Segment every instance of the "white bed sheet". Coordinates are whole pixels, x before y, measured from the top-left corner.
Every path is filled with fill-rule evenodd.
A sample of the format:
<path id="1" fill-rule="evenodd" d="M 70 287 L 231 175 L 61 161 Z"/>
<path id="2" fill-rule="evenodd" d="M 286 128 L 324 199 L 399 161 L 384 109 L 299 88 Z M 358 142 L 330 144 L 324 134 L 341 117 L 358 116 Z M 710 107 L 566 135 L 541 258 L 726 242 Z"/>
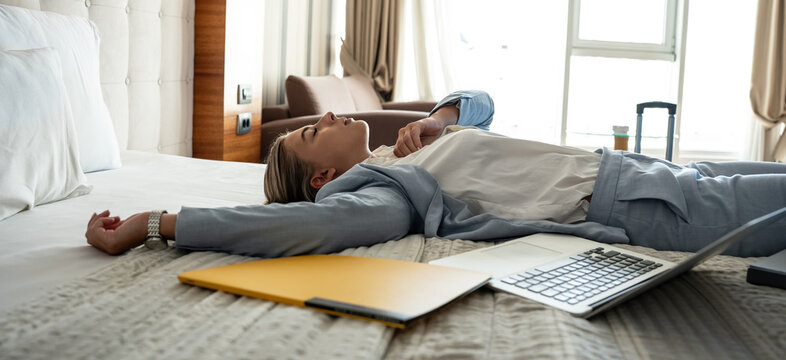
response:
<path id="1" fill-rule="evenodd" d="M 0 222 L 0 313 L 71 280 L 82 277 L 117 259 L 101 252 L 87 244 L 84 235 L 86 224 L 93 212 L 109 209 L 113 214 L 124 218 L 134 213 L 158 208 L 177 213 L 182 206 L 213 207 L 264 203 L 262 183 L 265 165 L 259 164 L 215 161 L 135 151 L 121 153 L 123 166 L 118 169 L 87 174 L 88 183 L 95 187 L 88 195 L 41 206 L 12 216 Z"/>

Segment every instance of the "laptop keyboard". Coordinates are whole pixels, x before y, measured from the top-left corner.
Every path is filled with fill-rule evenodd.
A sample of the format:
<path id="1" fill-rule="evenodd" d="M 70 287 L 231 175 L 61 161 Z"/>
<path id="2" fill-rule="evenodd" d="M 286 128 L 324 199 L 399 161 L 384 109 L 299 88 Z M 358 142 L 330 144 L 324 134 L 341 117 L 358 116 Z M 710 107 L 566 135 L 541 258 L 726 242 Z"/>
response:
<path id="1" fill-rule="evenodd" d="M 594 249 L 524 272 L 501 279 L 502 282 L 563 302 L 573 305 L 591 298 L 607 290 L 622 284 L 662 266 L 662 264 L 614 251 L 605 251 L 601 246 Z"/>

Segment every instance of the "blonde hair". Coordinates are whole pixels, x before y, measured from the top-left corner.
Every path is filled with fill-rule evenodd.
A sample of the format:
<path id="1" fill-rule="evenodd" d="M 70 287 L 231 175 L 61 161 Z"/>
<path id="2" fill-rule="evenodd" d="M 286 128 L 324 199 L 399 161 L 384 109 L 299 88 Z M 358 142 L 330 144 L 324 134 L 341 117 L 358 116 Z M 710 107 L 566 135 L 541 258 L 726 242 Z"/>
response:
<path id="1" fill-rule="evenodd" d="M 301 201 L 307 201 L 314 202 L 318 190 L 310 186 L 310 179 L 313 172 L 311 166 L 301 159 L 299 159 L 293 151 L 289 151 L 284 145 L 283 142 L 287 134 L 283 134 L 276 138 L 270 148 L 266 161 L 267 165 L 264 177 L 264 192 L 267 200 L 265 204 L 276 203 L 285 203 Z"/>

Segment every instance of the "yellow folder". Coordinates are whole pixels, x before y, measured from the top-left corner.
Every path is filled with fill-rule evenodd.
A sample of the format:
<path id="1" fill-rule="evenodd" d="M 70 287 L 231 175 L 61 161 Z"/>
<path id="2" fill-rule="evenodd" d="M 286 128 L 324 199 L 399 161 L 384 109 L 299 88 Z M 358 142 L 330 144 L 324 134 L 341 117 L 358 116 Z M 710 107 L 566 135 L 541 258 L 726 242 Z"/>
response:
<path id="1" fill-rule="evenodd" d="M 414 262 L 374 258 L 334 255 L 306 255 L 300 256 L 261 260 L 186 272 L 179 275 L 178 279 L 183 283 L 286 304 L 312 308 L 330 314 L 381 322 L 390 326 L 401 328 L 482 286 L 490 280 L 490 275 L 473 271 Z"/>

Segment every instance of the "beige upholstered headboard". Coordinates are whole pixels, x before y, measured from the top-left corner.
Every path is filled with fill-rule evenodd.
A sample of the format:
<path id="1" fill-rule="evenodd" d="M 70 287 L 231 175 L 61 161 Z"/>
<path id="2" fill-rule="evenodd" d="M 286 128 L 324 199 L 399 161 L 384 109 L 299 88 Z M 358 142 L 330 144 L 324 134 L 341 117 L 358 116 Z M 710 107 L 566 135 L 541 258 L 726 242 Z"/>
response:
<path id="1" fill-rule="evenodd" d="M 3 4 L 88 18 L 96 24 L 101 33 L 100 64 L 101 81 L 104 99 L 111 115 L 121 149 L 139 150 L 191 156 L 192 152 L 193 75 L 194 61 L 194 16 L 195 0 L 0 0 Z"/>

